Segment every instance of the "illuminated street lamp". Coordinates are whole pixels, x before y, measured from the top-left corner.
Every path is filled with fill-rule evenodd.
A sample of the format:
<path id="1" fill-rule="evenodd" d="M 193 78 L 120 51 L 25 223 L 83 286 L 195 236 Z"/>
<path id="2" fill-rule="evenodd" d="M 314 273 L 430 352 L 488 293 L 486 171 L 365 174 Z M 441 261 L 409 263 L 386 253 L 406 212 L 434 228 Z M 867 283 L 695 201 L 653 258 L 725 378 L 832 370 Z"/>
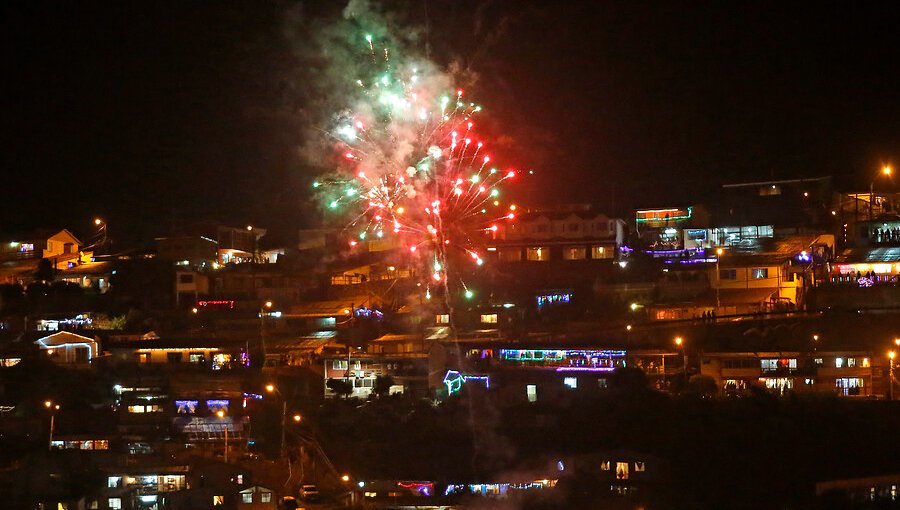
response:
<path id="1" fill-rule="evenodd" d="M 53 411 L 57 411 L 61 408 L 58 404 L 54 404 L 52 401 L 48 400 L 44 402 L 44 406 L 51 412 L 50 416 L 51 416 L 49 432 L 48 449 L 52 449 L 53 438 L 55 422 L 55 412 Z"/>
<path id="2" fill-rule="evenodd" d="M 688 381 L 687 360 L 686 351 L 683 338 L 677 335 L 674 340 L 675 344 L 682 350 L 683 364 L 684 380 L 686 385 Z"/>
<path id="3" fill-rule="evenodd" d="M 874 178 L 870 182 L 870 188 L 868 209 L 869 215 L 868 219 L 870 222 L 873 218 L 872 208 L 874 201 Z M 892 173 L 892 168 L 888 165 L 883 165 L 881 170 L 881 174 L 885 177 L 891 177 Z"/>
<path id="4" fill-rule="evenodd" d="M 718 314 L 720 306 L 720 288 L 721 284 L 720 271 L 719 260 L 724 253 L 724 249 L 720 247 L 716 249 L 716 267 L 715 265 L 716 273 L 716 313 Z"/>
<path id="5" fill-rule="evenodd" d="M 228 441 L 228 423 L 223 423 L 224 433 L 224 462 L 228 464 L 228 452 L 229 448 Z M 225 418 L 226 414 L 224 410 L 221 409 L 216 412 L 216 416 L 221 419 Z"/>
<path id="6" fill-rule="evenodd" d="M 280 456 L 284 456 L 286 425 L 286 400 L 283 394 L 279 391 L 275 385 L 270 383 L 265 386 L 267 393 L 278 394 L 282 401 L 281 422 L 280 449 L 279 448 Z M 294 418 L 295 422 L 300 422 L 300 416 L 295 414 Z"/>
<path id="7" fill-rule="evenodd" d="M 894 365 L 895 351 L 888 351 L 889 363 L 889 399 L 892 401 L 894 398 Z"/>
<path id="8" fill-rule="evenodd" d="M 341 477 L 341 479 L 344 483 L 345 481 L 345 483 L 350 481 L 350 479 L 349 475 L 346 474 Z"/>

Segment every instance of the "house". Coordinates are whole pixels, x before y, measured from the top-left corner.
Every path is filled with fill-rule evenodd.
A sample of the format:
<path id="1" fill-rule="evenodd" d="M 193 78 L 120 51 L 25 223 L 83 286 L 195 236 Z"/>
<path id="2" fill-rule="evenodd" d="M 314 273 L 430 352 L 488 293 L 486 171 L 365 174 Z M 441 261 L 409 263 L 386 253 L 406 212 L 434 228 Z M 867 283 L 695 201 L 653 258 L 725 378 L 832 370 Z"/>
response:
<path id="1" fill-rule="evenodd" d="M 39 339 L 35 342 L 40 350 L 46 353 L 49 359 L 55 363 L 67 365 L 86 365 L 99 355 L 99 344 L 95 339 L 66 331 L 62 331 Z"/>
<path id="2" fill-rule="evenodd" d="M 725 395 L 737 395 L 747 392 L 754 386 L 779 394 L 791 392 L 811 392 L 830 393 L 845 397 L 873 397 L 888 393 L 883 358 L 870 352 L 856 351 L 841 351 L 787 352 L 706 352 L 701 355 L 701 374 L 712 377 Z"/>
<path id="3" fill-rule="evenodd" d="M 277 498 L 274 490 L 259 486 L 252 486 L 239 492 L 239 499 L 236 506 L 240 510 L 275 510 L 277 507 Z"/>

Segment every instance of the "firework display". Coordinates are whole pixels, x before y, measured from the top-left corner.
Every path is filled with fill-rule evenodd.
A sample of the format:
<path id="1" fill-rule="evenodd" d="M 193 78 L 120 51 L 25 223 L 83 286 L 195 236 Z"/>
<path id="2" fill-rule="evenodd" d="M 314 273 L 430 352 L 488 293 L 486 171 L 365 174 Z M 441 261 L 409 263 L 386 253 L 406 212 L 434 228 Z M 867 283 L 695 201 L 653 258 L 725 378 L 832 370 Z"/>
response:
<path id="1" fill-rule="evenodd" d="M 396 62 L 388 48 L 379 48 L 369 34 L 361 42 L 361 56 L 367 63 L 358 68 L 362 76 L 354 77 L 357 94 L 346 111 L 338 114 L 330 131 L 340 162 L 337 172 L 314 183 L 326 208 L 348 218 L 346 230 L 350 247 L 355 248 L 363 242 L 383 240 L 413 255 L 420 263 L 426 281 L 427 297 L 432 286 L 460 285 L 466 298 L 472 298 L 472 292 L 459 275 L 448 272 L 452 260 L 465 259 L 476 267 L 484 263 L 483 242 L 499 229 L 498 223 L 515 219 L 516 206 L 502 203 L 500 185 L 516 176 L 516 170 L 496 167 L 485 144 L 477 135 L 476 122 L 482 108 L 467 98 L 463 90 L 449 87 L 449 77 L 427 61 Z"/>

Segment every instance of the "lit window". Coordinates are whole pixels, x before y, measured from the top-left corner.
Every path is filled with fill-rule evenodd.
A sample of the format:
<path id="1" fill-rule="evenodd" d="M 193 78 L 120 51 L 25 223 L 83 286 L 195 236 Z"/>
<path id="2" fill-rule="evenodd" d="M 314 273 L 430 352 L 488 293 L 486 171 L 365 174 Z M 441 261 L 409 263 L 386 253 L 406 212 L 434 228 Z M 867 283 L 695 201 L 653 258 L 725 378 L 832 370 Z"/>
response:
<path id="1" fill-rule="evenodd" d="M 768 278 L 768 268 L 752 268 L 751 277 L 754 279 L 764 279 Z"/>
<path id="2" fill-rule="evenodd" d="M 437 314 L 436 317 L 435 322 L 438 324 L 449 324 L 449 314 Z"/>
<path id="3" fill-rule="evenodd" d="M 645 472 L 645 463 L 643 462 L 635 462 L 635 467 L 634 471 L 637 472 Z"/>
<path id="4" fill-rule="evenodd" d="M 870 366 L 870 362 L 869 358 L 862 358 L 861 366 L 865 368 L 869 368 Z"/>
<path id="5" fill-rule="evenodd" d="M 348 362 L 344 360 L 334 360 L 332 363 L 332 369 L 335 370 L 347 370 L 348 368 Z"/>
<path id="6" fill-rule="evenodd" d="M 217 496 L 213 496 L 213 506 L 223 506 L 224 504 L 224 495 L 215 495 Z"/>
<path id="7" fill-rule="evenodd" d="M 605 461 L 601 463 L 600 469 L 604 471 L 606 471 L 610 470 L 610 463 L 609 461 Z"/>
<path id="8" fill-rule="evenodd" d="M 629 463 L 625 462 L 616 462 L 616 478 L 622 480 L 627 480 L 629 477 Z"/>
<path id="9" fill-rule="evenodd" d="M 122 503 L 121 498 L 108 498 L 108 505 L 107 505 L 110 510 L 121 510 L 122 508 Z"/>
<path id="10" fill-rule="evenodd" d="M 577 388 L 577 378 L 573 377 L 565 377 L 564 380 L 564 385 L 568 387 L 573 389 Z"/>
<path id="11" fill-rule="evenodd" d="M 815 383 L 815 379 L 811 378 L 805 378 L 805 381 L 804 381 L 806 385 L 814 385 Z"/>
<path id="12" fill-rule="evenodd" d="M 546 247 L 529 247 L 526 251 L 528 261 L 548 261 L 550 257 L 549 256 L 549 249 Z"/>
<path id="13" fill-rule="evenodd" d="M 844 364 L 844 359 L 839 357 L 835 359 L 835 367 L 838 368 L 843 368 Z"/>
<path id="14" fill-rule="evenodd" d="M 599 245 L 595 245 L 591 247 L 591 259 L 608 259 L 612 258 L 614 254 L 614 250 L 608 249 L 607 247 Z"/>
<path id="15" fill-rule="evenodd" d="M 583 247 L 565 247 L 563 250 L 563 260 L 582 260 L 586 258 L 586 249 Z"/>
<path id="16" fill-rule="evenodd" d="M 121 486 L 121 477 L 119 476 L 111 476 L 109 477 L 108 478 L 108 488 L 116 488 Z"/>
<path id="17" fill-rule="evenodd" d="M 531 384 L 526 386 L 526 392 L 527 398 L 529 402 L 537 402 L 537 389 L 536 385 L 531 385 Z"/>
<path id="18" fill-rule="evenodd" d="M 253 502 L 253 494 L 251 493 L 244 493 L 242 494 L 241 495 L 243 504 L 244 503 L 249 504 Z"/>
<path id="19" fill-rule="evenodd" d="M 272 493 L 268 492 L 265 492 L 261 493 L 261 502 L 263 503 L 267 503 L 271 502 Z"/>
<path id="20" fill-rule="evenodd" d="M 850 368 L 855 367 L 856 365 L 856 358 L 847 358 L 847 367 Z"/>
<path id="21" fill-rule="evenodd" d="M 482 314 L 481 317 L 481 323 L 484 324 L 496 324 L 498 321 L 498 315 L 496 314 Z"/>

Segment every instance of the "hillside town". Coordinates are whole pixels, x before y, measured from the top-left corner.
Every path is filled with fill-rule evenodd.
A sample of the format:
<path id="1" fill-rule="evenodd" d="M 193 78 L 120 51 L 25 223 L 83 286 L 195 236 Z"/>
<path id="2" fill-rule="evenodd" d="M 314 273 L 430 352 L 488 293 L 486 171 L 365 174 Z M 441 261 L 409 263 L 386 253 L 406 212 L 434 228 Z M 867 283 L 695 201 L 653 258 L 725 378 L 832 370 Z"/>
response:
<path id="1" fill-rule="evenodd" d="M 703 203 L 644 204 L 619 218 L 595 204 L 561 202 L 547 207 L 519 205 L 516 221 L 483 232 L 484 261 L 475 268 L 449 261 L 449 270 L 465 274 L 466 291 L 423 285 L 423 268 L 413 253 L 390 239 L 349 240 L 335 221 L 282 238 L 271 235 L 272 225 L 222 225 L 214 221 L 183 222 L 138 242 L 124 243 L 104 217 L 85 225 L 65 221 L 39 232 L 6 232 L 0 248 L 0 486 L 5 508 L 114 510 L 312 508 L 480 508 L 480 501 L 511 501 L 523 508 L 733 508 L 737 499 L 769 497 L 776 508 L 818 508 L 825 494 L 851 502 L 897 502 L 900 466 L 877 452 L 897 451 L 894 362 L 900 347 L 900 195 L 892 192 L 893 169 L 885 165 L 863 189 L 837 189 L 830 177 L 723 184 L 716 200 Z M 750 488 L 740 484 L 743 472 L 757 472 L 765 481 Z M 779 460 L 785 443 L 799 452 Z M 699 498 L 684 506 L 683 493 Z M 833 437 L 841 429 L 846 445 Z"/>

